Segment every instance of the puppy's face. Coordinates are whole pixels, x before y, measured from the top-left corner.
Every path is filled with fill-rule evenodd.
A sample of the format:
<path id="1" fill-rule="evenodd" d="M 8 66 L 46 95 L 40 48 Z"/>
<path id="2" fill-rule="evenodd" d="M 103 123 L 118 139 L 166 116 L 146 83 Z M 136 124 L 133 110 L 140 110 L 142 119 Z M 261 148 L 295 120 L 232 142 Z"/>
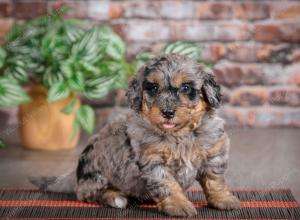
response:
<path id="1" fill-rule="evenodd" d="M 128 92 L 128 97 L 132 107 L 140 113 L 148 121 L 153 125 L 163 131 L 170 133 L 175 133 L 181 131 L 189 131 L 195 128 L 198 124 L 203 114 L 210 109 L 218 106 L 220 100 L 219 87 L 213 79 L 212 75 L 203 71 L 202 67 L 194 61 L 186 57 L 175 55 L 167 55 L 153 60 L 139 70 L 136 79 L 132 81 L 131 85 Z"/>

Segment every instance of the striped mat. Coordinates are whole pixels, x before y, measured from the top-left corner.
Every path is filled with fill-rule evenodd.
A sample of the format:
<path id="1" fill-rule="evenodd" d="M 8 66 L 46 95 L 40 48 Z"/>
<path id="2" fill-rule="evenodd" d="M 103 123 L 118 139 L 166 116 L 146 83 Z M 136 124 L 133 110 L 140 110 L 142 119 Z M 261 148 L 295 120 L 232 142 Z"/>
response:
<path id="1" fill-rule="evenodd" d="M 30 219 L 104 219 L 110 220 L 117 219 L 132 219 L 136 220 L 141 219 L 172 219 L 157 211 L 155 204 L 141 204 L 131 200 L 129 207 L 125 209 L 116 209 L 93 204 L 90 204 L 77 201 L 75 195 L 56 193 L 46 193 L 31 189 L 0 189 L 0 218 L 11 219 L 9 218 Z M 198 215 L 191 218 L 196 219 L 300 219 L 300 207 L 289 190 L 285 189 L 278 189 L 274 190 L 232 190 L 233 194 L 237 196 L 241 201 L 242 208 L 238 210 L 228 211 L 222 211 L 213 209 L 208 207 L 202 191 L 189 191 L 188 196 L 198 210 Z"/>

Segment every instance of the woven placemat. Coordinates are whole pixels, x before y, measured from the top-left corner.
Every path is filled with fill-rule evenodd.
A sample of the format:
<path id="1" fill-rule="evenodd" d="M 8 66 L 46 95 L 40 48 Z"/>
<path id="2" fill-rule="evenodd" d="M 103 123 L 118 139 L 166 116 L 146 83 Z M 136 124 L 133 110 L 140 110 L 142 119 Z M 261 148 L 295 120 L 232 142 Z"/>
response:
<path id="1" fill-rule="evenodd" d="M 0 189 L 0 218 L 43 219 L 111 219 L 154 219 L 171 218 L 159 212 L 154 204 L 140 204 L 135 201 L 131 201 L 129 207 L 125 209 L 118 209 L 106 207 L 98 205 L 85 203 L 77 201 L 75 195 L 56 193 L 46 193 L 31 189 Z M 204 195 L 202 191 L 190 191 L 187 193 L 189 198 L 194 204 L 198 211 L 198 215 L 191 218 L 198 219 L 300 219 L 300 209 L 299 205 L 294 198 L 290 190 L 284 189 L 276 190 L 232 190 L 233 194 L 237 196 L 241 201 L 241 209 L 229 211 L 223 211 L 217 210 L 207 207 Z"/>

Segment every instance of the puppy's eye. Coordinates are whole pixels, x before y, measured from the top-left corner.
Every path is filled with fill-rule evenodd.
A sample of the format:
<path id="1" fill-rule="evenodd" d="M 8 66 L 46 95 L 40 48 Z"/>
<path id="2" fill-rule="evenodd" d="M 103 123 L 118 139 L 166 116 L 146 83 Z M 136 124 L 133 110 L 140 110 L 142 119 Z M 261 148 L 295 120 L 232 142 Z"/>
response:
<path id="1" fill-rule="evenodd" d="M 155 83 L 147 83 L 145 88 L 149 93 L 150 95 L 154 95 L 158 92 L 159 88 L 159 85 Z"/>
<path id="2" fill-rule="evenodd" d="M 180 88 L 180 92 L 187 94 L 189 94 L 191 92 L 191 88 L 190 85 L 186 84 L 183 84 Z"/>

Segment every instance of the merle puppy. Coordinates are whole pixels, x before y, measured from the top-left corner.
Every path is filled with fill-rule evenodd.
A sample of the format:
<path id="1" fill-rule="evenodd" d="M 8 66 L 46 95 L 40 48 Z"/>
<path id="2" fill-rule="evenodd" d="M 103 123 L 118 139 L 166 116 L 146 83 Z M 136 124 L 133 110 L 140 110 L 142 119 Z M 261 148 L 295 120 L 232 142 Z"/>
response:
<path id="1" fill-rule="evenodd" d="M 229 146 L 229 140 L 224 128 L 224 122 L 216 114 L 215 109 L 220 105 L 220 88 L 215 81 L 213 75 L 205 70 L 201 65 L 187 57 L 172 54 L 161 56 L 152 60 L 139 69 L 136 78 L 130 84 L 127 95 L 132 110 L 126 115 L 106 125 L 90 142 L 80 156 L 77 170 L 67 175 L 56 178 L 33 179 L 34 183 L 44 190 L 51 191 L 75 192 L 79 200 L 95 203 L 99 203 L 118 208 L 125 208 L 127 204 L 127 195 L 142 199 L 151 198 L 157 205 L 160 210 L 171 216 L 191 216 L 197 213 L 196 209 L 183 192 L 196 180 L 201 184 L 209 205 L 219 209 L 233 209 L 239 207 L 239 200 L 230 193 L 225 185 L 224 174 L 227 165 Z"/>

